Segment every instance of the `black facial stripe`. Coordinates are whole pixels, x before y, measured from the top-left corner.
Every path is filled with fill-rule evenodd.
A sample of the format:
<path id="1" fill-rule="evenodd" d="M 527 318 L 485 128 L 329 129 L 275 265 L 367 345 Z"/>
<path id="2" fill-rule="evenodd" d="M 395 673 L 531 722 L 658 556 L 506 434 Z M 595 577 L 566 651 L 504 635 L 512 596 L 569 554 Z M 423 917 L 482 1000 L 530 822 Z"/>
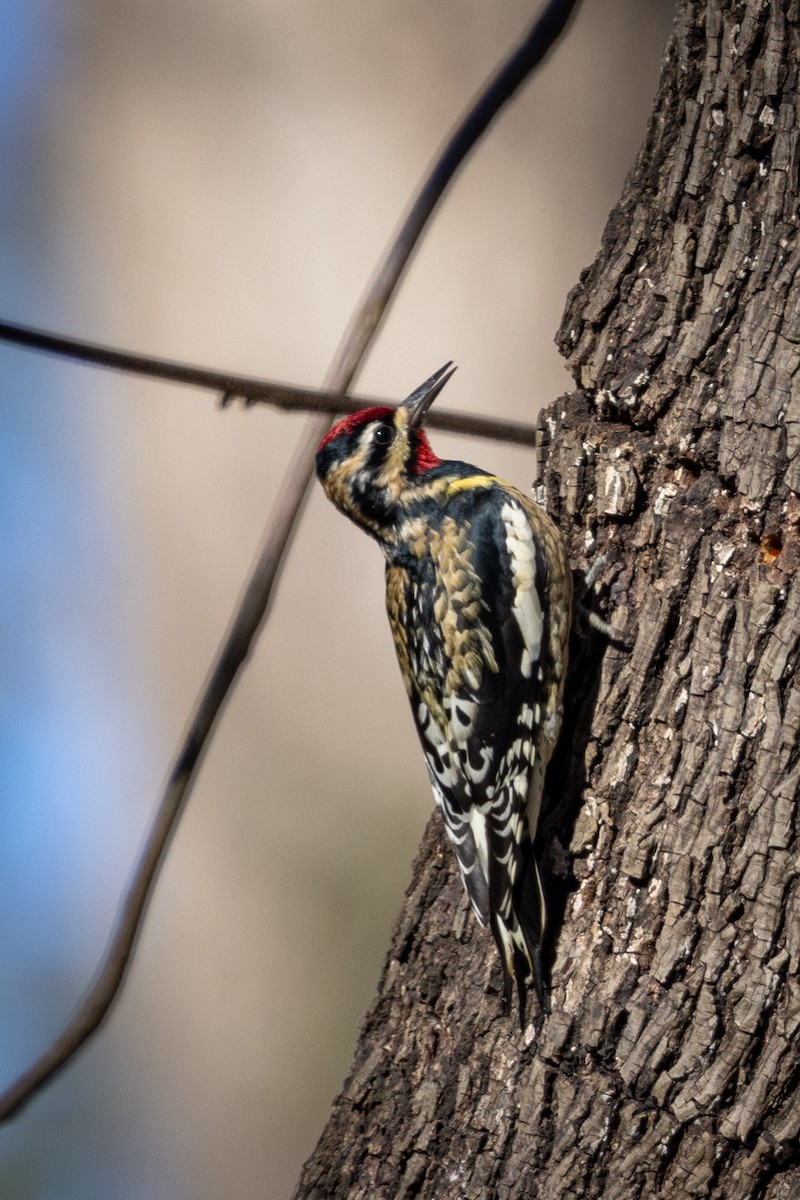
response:
<path id="1" fill-rule="evenodd" d="M 379 429 L 386 429 L 390 434 L 394 435 L 394 428 L 391 420 L 383 420 L 370 423 L 366 428 L 371 431 L 365 467 L 370 473 L 379 470 L 385 462 L 395 437 L 391 436 L 384 442 L 376 441 L 376 434 Z"/>

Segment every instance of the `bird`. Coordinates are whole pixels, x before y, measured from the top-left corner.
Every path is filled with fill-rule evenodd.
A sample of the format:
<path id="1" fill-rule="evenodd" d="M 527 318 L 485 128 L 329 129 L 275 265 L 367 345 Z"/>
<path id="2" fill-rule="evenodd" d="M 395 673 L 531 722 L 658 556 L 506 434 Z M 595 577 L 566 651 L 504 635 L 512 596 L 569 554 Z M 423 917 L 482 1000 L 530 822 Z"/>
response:
<path id="1" fill-rule="evenodd" d="M 572 612 L 572 575 L 562 535 L 544 509 L 511 484 L 472 464 L 437 457 L 422 426 L 429 408 L 456 369 L 448 362 L 397 406 L 371 406 L 341 418 L 322 439 L 316 457 L 316 472 L 326 494 L 336 507 L 378 543 L 385 557 L 386 605 L 397 657 L 433 789 L 471 907 L 481 925 L 489 925 L 500 955 L 506 1006 L 510 1008 L 516 984 L 520 1024 L 525 1028 L 527 995 L 533 990 L 543 1011 L 548 1011 L 542 961 L 547 908 L 534 847 L 546 769 L 561 731 Z"/>

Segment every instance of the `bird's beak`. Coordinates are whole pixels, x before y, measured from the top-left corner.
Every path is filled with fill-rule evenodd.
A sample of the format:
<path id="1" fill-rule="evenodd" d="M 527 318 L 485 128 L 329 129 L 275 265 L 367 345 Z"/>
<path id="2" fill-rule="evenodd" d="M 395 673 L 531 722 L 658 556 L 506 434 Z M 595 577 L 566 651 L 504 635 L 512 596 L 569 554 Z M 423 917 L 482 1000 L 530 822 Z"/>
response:
<path id="1" fill-rule="evenodd" d="M 414 429 L 421 425 L 428 410 L 456 369 L 449 361 L 428 379 L 402 402 L 401 408 L 410 412 L 407 428 Z"/>

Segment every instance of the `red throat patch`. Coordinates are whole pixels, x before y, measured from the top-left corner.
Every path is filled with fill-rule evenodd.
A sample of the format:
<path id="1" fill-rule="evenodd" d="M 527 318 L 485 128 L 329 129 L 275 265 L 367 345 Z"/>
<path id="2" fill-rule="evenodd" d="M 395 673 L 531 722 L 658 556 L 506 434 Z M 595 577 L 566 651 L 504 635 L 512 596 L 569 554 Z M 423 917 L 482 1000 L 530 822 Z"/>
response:
<path id="1" fill-rule="evenodd" d="M 413 473 L 419 475 L 440 465 L 442 461 L 433 451 L 424 432 L 420 430 L 417 434 L 417 444 L 413 467 Z"/>

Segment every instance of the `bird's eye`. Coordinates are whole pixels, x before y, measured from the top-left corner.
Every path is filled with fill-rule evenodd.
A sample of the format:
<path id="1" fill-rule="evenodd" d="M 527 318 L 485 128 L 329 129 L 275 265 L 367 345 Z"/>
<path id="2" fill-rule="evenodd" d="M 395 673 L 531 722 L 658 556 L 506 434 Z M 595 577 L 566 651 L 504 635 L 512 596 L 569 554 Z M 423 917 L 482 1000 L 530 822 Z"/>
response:
<path id="1" fill-rule="evenodd" d="M 392 441 L 393 435 L 392 429 L 388 425 L 381 424 L 376 427 L 374 434 L 374 444 L 382 446 L 386 446 Z"/>

